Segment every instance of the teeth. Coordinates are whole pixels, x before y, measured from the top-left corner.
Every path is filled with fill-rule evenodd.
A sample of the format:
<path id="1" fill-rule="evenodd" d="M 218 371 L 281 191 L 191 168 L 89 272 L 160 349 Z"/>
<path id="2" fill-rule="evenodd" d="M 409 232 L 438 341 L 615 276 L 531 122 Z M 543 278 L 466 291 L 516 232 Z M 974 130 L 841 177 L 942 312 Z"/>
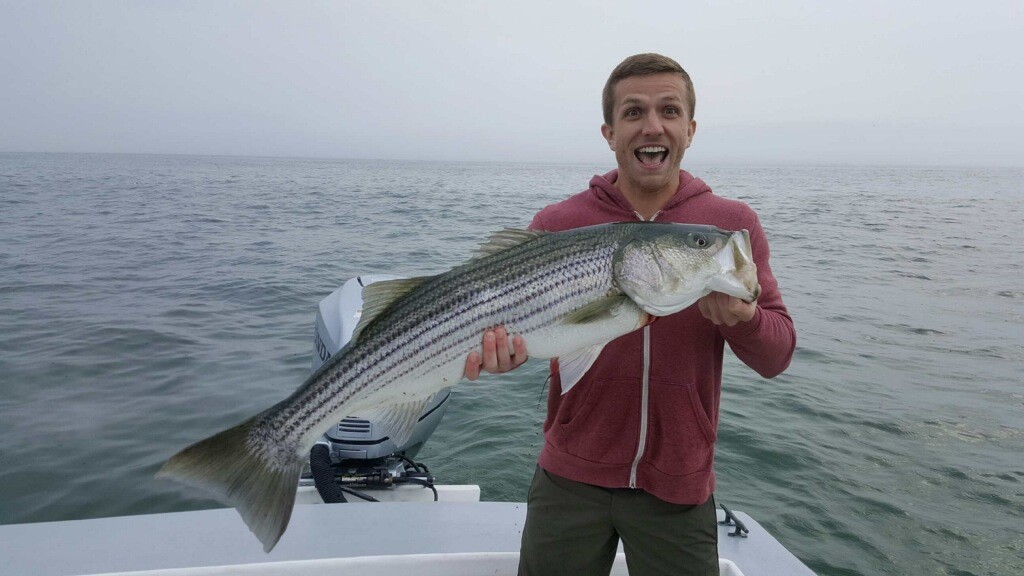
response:
<path id="1" fill-rule="evenodd" d="M 666 152 L 667 148 L 660 146 L 649 146 L 645 147 L 641 147 L 638 151 L 642 153 L 659 153 Z"/>

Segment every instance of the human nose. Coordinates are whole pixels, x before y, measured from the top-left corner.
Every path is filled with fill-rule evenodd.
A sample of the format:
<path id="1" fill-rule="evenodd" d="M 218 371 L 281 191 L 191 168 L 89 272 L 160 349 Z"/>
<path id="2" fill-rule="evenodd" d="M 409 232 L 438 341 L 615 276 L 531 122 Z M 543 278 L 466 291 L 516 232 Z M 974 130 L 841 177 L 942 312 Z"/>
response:
<path id="1" fill-rule="evenodd" d="M 662 134 L 663 130 L 663 126 L 659 117 L 655 114 L 651 114 L 646 116 L 643 128 L 643 132 L 645 136 L 657 136 Z"/>

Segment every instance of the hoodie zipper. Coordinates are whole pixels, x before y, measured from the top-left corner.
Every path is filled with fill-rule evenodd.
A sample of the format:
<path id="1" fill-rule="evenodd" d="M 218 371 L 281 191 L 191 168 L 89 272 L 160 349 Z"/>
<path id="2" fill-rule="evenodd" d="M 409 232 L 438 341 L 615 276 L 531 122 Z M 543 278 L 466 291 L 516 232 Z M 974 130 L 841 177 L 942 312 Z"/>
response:
<path id="1" fill-rule="evenodd" d="M 638 466 L 643 456 L 646 446 L 648 422 L 649 380 L 650 356 L 650 326 L 643 327 L 643 363 L 642 384 L 641 415 L 639 440 L 636 454 L 632 463 L 630 471 L 629 484 L 629 488 L 634 489 L 636 488 Z"/>
<path id="2" fill-rule="evenodd" d="M 642 381 L 641 414 L 639 438 L 636 454 L 631 465 L 628 488 L 636 489 L 637 477 L 637 469 L 645 451 L 647 438 L 649 402 L 650 343 L 650 325 L 643 327 L 643 360 Z M 654 221 L 662 212 L 658 210 L 649 221 Z M 640 213 L 633 212 L 640 221 L 645 221 Z"/>

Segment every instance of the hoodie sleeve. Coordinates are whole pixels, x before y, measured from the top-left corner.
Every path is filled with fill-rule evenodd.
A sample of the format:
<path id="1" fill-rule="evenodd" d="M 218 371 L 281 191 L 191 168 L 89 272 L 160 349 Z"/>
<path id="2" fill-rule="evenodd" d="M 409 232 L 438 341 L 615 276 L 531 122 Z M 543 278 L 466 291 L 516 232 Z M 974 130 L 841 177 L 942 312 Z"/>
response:
<path id="1" fill-rule="evenodd" d="M 758 279 L 762 290 L 754 317 L 750 321 L 730 327 L 720 326 L 720 331 L 734 353 L 749 367 L 765 378 L 771 378 L 780 374 L 789 366 L 796 344 L 795 327 L 785 305 L 769 264 L 770 252 L 766 237 L 758 219 L 755 214 L 753 224 L 749 230 L 753 255 L 758 271 Z"/>
<path id="2" fill-rule="evenodd" d="M 546 228 L 542 220 L 542 216 L 543 210 L 536 213 L 528 229 L 536 231 L 545 231 Z"/>

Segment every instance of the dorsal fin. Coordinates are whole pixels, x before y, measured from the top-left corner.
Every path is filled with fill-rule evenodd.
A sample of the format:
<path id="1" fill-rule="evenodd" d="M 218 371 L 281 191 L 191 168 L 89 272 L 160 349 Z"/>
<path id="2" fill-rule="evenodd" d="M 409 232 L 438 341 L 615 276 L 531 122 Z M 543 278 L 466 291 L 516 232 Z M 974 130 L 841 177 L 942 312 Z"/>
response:
<path id="1" fill-rule="evenodd" d="M 524 229 L 510 228 L 505 228 L 503 230 L 493 233 L 486 242 L 480 244 L 476 252 L 475 257 L 482 257 L 494 254 L 525 243 L 536 238 L 547 234 L 547 232 Z"/>
<path id="2" fill-rule="evenodd" d="M 425 282 L 435 277 L 433 276 L 418 277 L 380 281 L 365 286 L 362 290 L 363 305 L 359 322 L 353 332 L 351 340 L 355 341 L 362 330 L 395 302 L 408 294 Z"/>

